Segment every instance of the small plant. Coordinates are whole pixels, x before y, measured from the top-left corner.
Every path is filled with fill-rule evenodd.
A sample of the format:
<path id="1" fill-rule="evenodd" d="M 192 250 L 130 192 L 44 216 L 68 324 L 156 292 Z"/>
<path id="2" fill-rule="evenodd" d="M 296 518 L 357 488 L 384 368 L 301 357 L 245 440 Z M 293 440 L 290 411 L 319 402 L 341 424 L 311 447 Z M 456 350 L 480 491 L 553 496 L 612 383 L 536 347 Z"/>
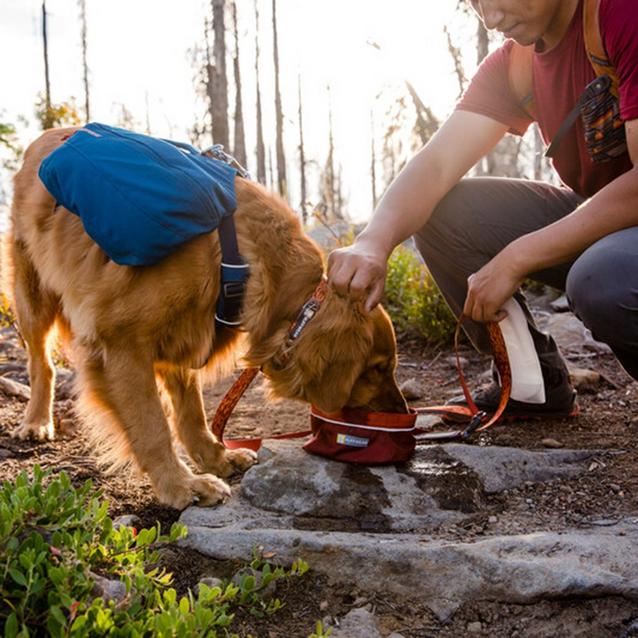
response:
<path id="1" fill-rule="evenodd" d="M 254 551 L 252 561 L 247 568 L 241 570 L 233 577 L 232 582 L 237 588 L 236 600 L 237 604 L 248 608 L 249 613 L 259 618 L 273 614 L 285 605 L 281 600 L 272 596 L 275 589 L 274 585 L 277 581 L 301 576 L 307 572 L 310 567 L 301 559 L 295 560 L 288 571 L 279 565 L 274 567 L 264 560 L 257 551 Z"/>
<path id="2" fill-rule="evenodd" d="M 278 579 L 300 576 L 309 569 L 302 560 L 295 561 L 290 570 L 271 566 L 257 556 L 237 582 L 211 588 L 200 582 L 196 596 L 191 592 L 180 598 L 170 586 L 172 575 L 156 567 L 160 548 L 185 536 L 185 527 L 175 524 L 168 535 L 161 535 L 159 526 L 138 531 L 126 526 L 115 528 L 107 513 L 108 503 L 102 500 L 89 481 L 79 488 L 74 488 L 65 472 L 54 478 L 36 466 L 31 479 L 24 471 L 12 483 L 5 481 L 0 489 L 0 631 L 4 638 L 24 638 L 29 636 L 82 637 L 115 636 L 124 638 L 153 637 L 237 637 L 230 631 L 235 609 L 246 607 L 257 616 L 274 613 L 284 605 L 277 599 L 267 600 L 264 594 L 269 584 Z"/>
<path id="3" fill-rule="evenodd" d="M 322 621 L 317 621 L 314 632 L 307 637 L 310 638 L 328 638 L 332 633 L 332 627 L 324 628 Z"/>
<path id="4" fill-rule="evenodd" d="M 427 269 L 415 253 L 400 245 L 393 253 L 389 261 L 386 282 L 384 304 L 396 326 L 401 330 L 418 334 L 431 346 L 450 343 L 452 339 L 456 321 Z"/>
<path id="5" fill-rule="evenodd" d="M 6 327 L 13 324 L 14 317 L 9 304 L 7 297 L 0 291 L 0 327 Z"/>

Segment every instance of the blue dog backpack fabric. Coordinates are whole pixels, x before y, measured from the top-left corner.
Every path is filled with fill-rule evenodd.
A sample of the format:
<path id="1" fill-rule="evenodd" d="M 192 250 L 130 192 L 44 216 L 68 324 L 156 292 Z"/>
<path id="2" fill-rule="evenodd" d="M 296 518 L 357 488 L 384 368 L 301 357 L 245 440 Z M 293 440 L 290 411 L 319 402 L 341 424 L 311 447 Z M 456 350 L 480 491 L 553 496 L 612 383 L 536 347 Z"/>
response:
<path id="1" fill-rule="evenodd" d="M 233 214 L 237 206 L 234 182 L 237 169 L 223 162 L 204 156 L 192 145 L 160 139 L 97 123 L 91 123 L 76 132 L 41 162 L 39 177 L 56 202 L 80 217 L 87 233 L 116 264 L 136 266 L 152 265 L 168 255 L 183 243 L 199 235 L 216 230 L 222 218 Z"/>

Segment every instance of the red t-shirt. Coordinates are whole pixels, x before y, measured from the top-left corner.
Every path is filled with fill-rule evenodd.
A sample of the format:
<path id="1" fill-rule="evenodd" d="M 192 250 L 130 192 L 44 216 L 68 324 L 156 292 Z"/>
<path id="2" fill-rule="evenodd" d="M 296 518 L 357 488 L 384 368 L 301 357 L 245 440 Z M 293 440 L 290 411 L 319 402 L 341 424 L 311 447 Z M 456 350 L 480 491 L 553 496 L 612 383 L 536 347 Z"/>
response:
<path id="1" fill-rule="evenodd" d="M 545 142 L 549 143 L 566 117 L 576 104 L 584 89 L 596 76 L 587 56 L 582 25 L 582 0 L 567 31 L 559 44 L 546 53 L 535 53 L 533 61 L 534 93 L 534 107 L 537 121 Z M 622 120 L 627 121 L 638 118 L 638 2 L 634 0 L 600 0 L 600 28 L 607 54 L 619 77 L 620 106 Z M 510 87 L 508 69 L 512 41 L 508 41 L 484 60 L 456 108 L 484 115 L 508 125 L 512 133 L 523 134 L 532 121 L 520 106 Z M 609 162 L 593 163 L 588 154 L 580 118 L 563 140 L 553 160 L 554 166 L 563 182 L 579 194 L 589 197 L 633 166 L 627 153 Z"/>

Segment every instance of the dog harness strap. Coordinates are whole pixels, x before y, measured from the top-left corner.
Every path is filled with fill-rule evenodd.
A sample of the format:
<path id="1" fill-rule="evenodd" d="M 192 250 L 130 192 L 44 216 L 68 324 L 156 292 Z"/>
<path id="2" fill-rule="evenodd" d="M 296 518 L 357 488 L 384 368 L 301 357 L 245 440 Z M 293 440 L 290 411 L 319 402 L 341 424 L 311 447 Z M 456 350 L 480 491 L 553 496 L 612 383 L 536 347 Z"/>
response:
<path id="1" fill-rule="evenodd" d="M 218 327 L 223 326 L 237 329 L 241 324 L 240 317 L 247 280 L 249 276 L 249 267 L 241 256 L 238 248 L 233 213 L 222 217 L 218 226 L 218 235 L 222 253 L 221 276 L 221 285 L 216 307 L 215 319 Z M 216 144 L 200 152 L 203 156 L 223 162 L 234 168 L 240 177 L 250 179 L 248 171 L 232 156 L 224 151 L 222 144 Z"/>
<path id="2" fill-rule="evenodd" d="M 249 274 L 249 266 L 245 262 L 239 252 L 237 243 L 236 232 L 233 215 L 232 214 L 222 218 L 218 227 L 218 233 L 222 254 L 220 292 L 217 302 L 215 317 L 216 322 L 224 326 L 238 328 L 241 324 L 240 317 L 246 284 Z"/>

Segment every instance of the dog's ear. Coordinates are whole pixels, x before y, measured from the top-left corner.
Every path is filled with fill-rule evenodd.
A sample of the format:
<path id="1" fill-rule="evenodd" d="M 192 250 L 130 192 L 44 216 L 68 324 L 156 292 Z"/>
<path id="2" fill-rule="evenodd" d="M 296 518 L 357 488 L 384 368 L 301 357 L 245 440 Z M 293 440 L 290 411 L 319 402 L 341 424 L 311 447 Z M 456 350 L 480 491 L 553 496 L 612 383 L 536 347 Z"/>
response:
<path id="1" fill-rule="evenodd" d="M 372 326 L 366 314 L 351 301 L 341 298 L 334 294 L 329 294 L 320 311 L 309 325 L 303 338 L 297 346 L 295 357 L 295 364 L 301 372 L 303 391 L 306 399 L 324 412 L 334 412 L 345 406 L 351 394 L 353 386 L 363 371 L 373 338 Z"/>

